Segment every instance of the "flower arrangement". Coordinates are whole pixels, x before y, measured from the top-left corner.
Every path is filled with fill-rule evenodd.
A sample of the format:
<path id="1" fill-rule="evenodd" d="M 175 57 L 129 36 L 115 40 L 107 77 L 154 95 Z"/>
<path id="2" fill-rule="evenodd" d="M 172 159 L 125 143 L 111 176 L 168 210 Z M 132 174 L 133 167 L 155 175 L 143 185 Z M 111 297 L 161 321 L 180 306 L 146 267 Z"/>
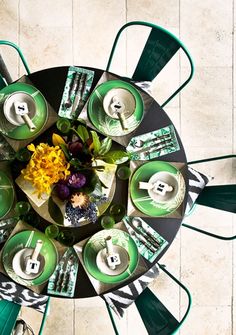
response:
<path id="1" fill-rule="evenodd" d="M 29 181 L 34 186 L 35 191 L 40 198 L 44 192 L 50 196 L 48 203 L 48 211 L 53 220 L 59 224 L 63 224 L 65 218 L 73 226 L 79 225 L 81 220 L 88 220 L 93 223 L 97 220 L 98 206 L 103 203 L 108 201 L 103 191 L 106 187 L 100 178 L 101 174 L 105 169 L 107 165 L 115 165 L 123 163 L 129 159 L 129 155 L 124 150 L 112 150 L 112 140 L 108 137 L 100 139 L 96 131 L 90 130 L 84 125 L 80 123 L 75 125 L 67 119 L 59 119 L 57 124 L 59 133 L 53 133 L 50 143 L 41 143 L 36 146 L 33 143 L 27 146 L 28 150 L 32 153 L 30 160 L 27 165 L 21 172 L 25 180 Z M 65 206 L 65 215 L 63 215 L 59 205 L 55 198 Z"/>

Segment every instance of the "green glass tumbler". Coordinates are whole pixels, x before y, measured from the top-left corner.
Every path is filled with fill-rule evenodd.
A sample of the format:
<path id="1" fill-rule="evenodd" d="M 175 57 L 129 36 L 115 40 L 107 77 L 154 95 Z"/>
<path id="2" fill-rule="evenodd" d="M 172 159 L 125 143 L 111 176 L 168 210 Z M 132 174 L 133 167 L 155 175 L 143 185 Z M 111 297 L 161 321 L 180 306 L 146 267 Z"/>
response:
<path id="1" fill-rule="evenodd" d="M 113 216 L 116 222 L 120 221 L 124 217 L 126 213 L 126 209 L 124 205 L 120 204 L 115 204 L 111 205 L 111 206 L 109 210 L 109 213 Z"/>
<path id="2" fill-rule="evenodd" d="M 21 202 L 17 202 L 15 206 L 15 210 L 16 214 L 20 216 L 20 215 L 24 215 L 28 214 L 31 208 L 31 204 L 30 206 L 29 202 L 25 201 L 19 201 Z"/>
<path id="3" fill-rule="evenodd" d="M 105 229 L 109 229 L 113 228 L 115 224 L 115 220 L 112 216 L 106 215 L 104 215 L 101 219 L 101 226 Z"/>
<path id="4" fill-rule="evenodd" d="M 71 123 L 68 119 L 62 118 L 61 118 L 57 120 L 56 125 L 59 131 L 60 131 L 64 134 L 68 133 L 70 131 L 71 127 Z"/>
<path id="5" fill-rule="evenodd" d="M 49 238 L 56 238 L 59 234 L 60 230 L 59 232 L 59 227 L 57 225 L 53 224 L 52 224 L 48 226 L 47 226 L 45 230 L 45 235 Z"/>
<path id="6" fill-rule="evenodd" d="M 118 178 L 122 180 L 126 180 L 130 177 L 131 171 L 129 167 L 127 166 L 123 166 L 119 167 L 116 173 Z"/>

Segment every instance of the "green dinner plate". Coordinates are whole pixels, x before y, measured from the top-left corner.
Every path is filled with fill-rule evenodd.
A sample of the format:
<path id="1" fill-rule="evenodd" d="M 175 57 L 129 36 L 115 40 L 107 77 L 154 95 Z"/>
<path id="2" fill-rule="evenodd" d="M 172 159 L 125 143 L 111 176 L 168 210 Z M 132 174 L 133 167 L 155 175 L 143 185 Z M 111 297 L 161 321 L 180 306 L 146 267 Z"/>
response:
<path id="1" fill-rule="evenodd" d="M 88 107 L 88 111 L 89 117 L 94 126 L 102 133 L 106 135 L 115 136 L 123 136 L 130 133 L 136 129 L 142 121 L 143 115 L 143 101 L 141 96 L 137 89 L 129 83 L 119 80 L 110 80 L 99 85 L 92 93 L 89 100 Z M 128 90 L 134 97 L 135 101 L 135 110 L 132 116 L 127 119 L 126 120 L 128 130 L 123 130 L 119 120 L 112 118 L 105 113 L 103 106 L 103 100 L 105 96 L 108 92 L 115 88 L 120 88 Z"/>
<path id="2" fill-rule="evenodd" d="M 18 83 L 11 84 L 7 86 L 0 91 L 0 96 L 1 100 L 4 100 L 6 96 L 18 92 L 23 92 L 28 94 L 34 99 L 36 106 L 36 112 L 32 120 L 36 127 L 36 130 L 30 131 L 29 127 L 25 124 L 18 126 L 11 125 L 11 123 L 7 121 L 4 115 L 3 108 L 3 102 L 0 111 L 0 131 L 5 135 L 10 138 L 17 140 L 24 140 L 33 137 L 39 133 L 44 126 L 47 120 L 48 116 L 48 112 L 46 100 L 39 90 L 33 86 L 28 84 L 18 82 Z"/>
<path id="3" fill-rule="evenodd" d="M 143 213 L 149 216 L 159 217 L 160 216 L 165 216 L 173 212 L 180 206 L 183 201 L 185 194 L 185 182 L 183 177 L 179 170 L 174 166 L 167 162 L 159 161 L 152 161 L 142 165 L 136 170 L 131 178 L 130 185 L 130 193 L 131 199 L 135 207 L 139 209 Z M 149 194 L 147 190 L 139 188 L 139 182 L 148 182 L 150 178 L 159 172 L 164 172 L 162 171 L 166 172 L 175 179 L 178 186 L 178 190 L 175 195 L 171 200 L 164 202 L 157 202 L 152 199 Z"/>
<path id="4" fill-rule="evenodd" d="M 139 259 L 139 255 L 137 247 L 135 243 L 128 233 L 118 229 L 110 229 L 106 230 L 103 230 L 95 234 L 89 239 L 84 248 L 83 253 L 83 259 L 85 267 L 90 274 L 96 279 L 102 282 L 107 283 L 118 283 L 128 278 L 135 270 L 138 264 Z M 111 276 L 103 273 L 98 269 L 96 262 L 96 258 L 98 253 L 101 249 L 105 248 L 105 239 L 111 235 L 113 244 L 118 245 L 126 249 L 129 255 L 130 261 L 129 265 L 126 271 L 120 274 L 115 276 Z"/>
<path id="5" fill-rule="evenodd" d="M 0 171 L 0 218 L 4 217 L 10 210 L 12 207 L 14 200 L 14 190 L 12 182 L 10 180 L 6 174 L 2 171 Z"/>
<path id="6" fill-rule="evenodd" d="M 51 240 L 46 237 L 43 233 L 39 232 L 34 232 L 32 235 L 32 231 L 28 230 L 20 232 L 16 234 L 7 241 L 4 246 L 2 253 L 2 261 L 4 268 L 7 273 L 14 281 L 18 283 L 26 286 L 39 285 L 47 281 L 54 271 L 58 262 L 58 255 L 57 250 L 55 246 Z M 43 245 L 41 249 L 40 254 L 44 257 L 45 261 L 45 266 L 41 274 L 36 278 L 32 280 L 25 280 L 18 276 L 14 271 L 12 266 L 13 258 L 17 252 L 23 249 L 26 245 L 30 248 L 35 248 L 37 240 L 43 240 Z"/>

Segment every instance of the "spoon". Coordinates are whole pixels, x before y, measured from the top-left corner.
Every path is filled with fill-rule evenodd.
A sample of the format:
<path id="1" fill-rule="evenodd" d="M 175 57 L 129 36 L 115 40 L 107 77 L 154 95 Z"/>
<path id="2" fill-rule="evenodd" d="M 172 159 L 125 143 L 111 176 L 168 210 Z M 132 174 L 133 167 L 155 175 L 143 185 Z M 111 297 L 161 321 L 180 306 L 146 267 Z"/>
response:
<path id="1" fill-rule="evenodd" d="M 132 236 L 135 237 L 142 243 L 153 253 L 157 252 L 156 251 L 156 249 L 153 245 L 149 245 L 149 243 L 147 243 L 147 241 L 144 236 L 140 235 L 142 234 L 138 234 L 133 230 L 130 232 L 131 238 Z"/>
<path id="2" fill-rule="evenodd" d="M 160 143 L 169 139 L 171 139 L 170 134 L 165 134 L 167 135 L 163 135 L 150 139 L 149 139 L 145 141 L 138 138 L 137 138 L 135 143 L 133 145 L 137 148 L 141 148 L 145 145 L 144 144 L 152 143 L 152 145 Z"/>
<path id="3" fill-rule="evenodd" d="M 145 234 L 147 237 L 150 243 L 151 243 L 158 248 L 160 248 L 160 244 L 158 240 L 155 238 L 153 236 L 146 228 L 143 224 L 141 220 L 138 218 L 133 218 L 132 221 L 133 226 L 138 229 L 141 228 L 145 233 Z"/>

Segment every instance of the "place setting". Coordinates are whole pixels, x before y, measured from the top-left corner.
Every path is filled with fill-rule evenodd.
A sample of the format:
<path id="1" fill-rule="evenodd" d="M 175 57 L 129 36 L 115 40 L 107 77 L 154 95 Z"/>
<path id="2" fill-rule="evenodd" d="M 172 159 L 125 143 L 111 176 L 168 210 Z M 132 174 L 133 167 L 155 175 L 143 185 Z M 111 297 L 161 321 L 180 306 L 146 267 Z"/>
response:
<path id="1" fill-rule="evenodd" d="M 102 134 L 109 136 L 116 142 L 124 146 L 128 144 L 131 139 L 143 120 L 151 105 L 153 100 L 148 94 L 141 90 L 136 86 L 115 76 L 108 73 L 104 72 L 96 86 L 91 93 L 89 98 L 83 109 L 79 115 L 79 119 L 84 120 L 88 126 L 98 131 Z"/>
<path id="2" fill-rule="evenodd" d="M 25 286 L 37 293 L 41 292 L 54 272 L 60 259 L 67 248 L 54 239 L 50 239 L 45 236 L 45 234 L 33 228 L 24 222 L 19 221 L 16 225 L 11 234 L 4 245 L 0 255 L 1 260 L 0 263 L 0 271 L 5 274 L 6 274 L 17 283 Z"/>
<path id="3" fill-rule="evenodd" d="M 89 278 L 97 293 L 101 294 L 119 285 L 126 280 L 142 274 L 147 267 L 144 261 L 140 255 L 137 246 L 135 242 L 128 232 L 123 222 L 119 222 L 114 228 L 101 230 L 90 237 L 74 245 L 73 247 L 77 254 L 81 263 L 83 266 Z"/>

